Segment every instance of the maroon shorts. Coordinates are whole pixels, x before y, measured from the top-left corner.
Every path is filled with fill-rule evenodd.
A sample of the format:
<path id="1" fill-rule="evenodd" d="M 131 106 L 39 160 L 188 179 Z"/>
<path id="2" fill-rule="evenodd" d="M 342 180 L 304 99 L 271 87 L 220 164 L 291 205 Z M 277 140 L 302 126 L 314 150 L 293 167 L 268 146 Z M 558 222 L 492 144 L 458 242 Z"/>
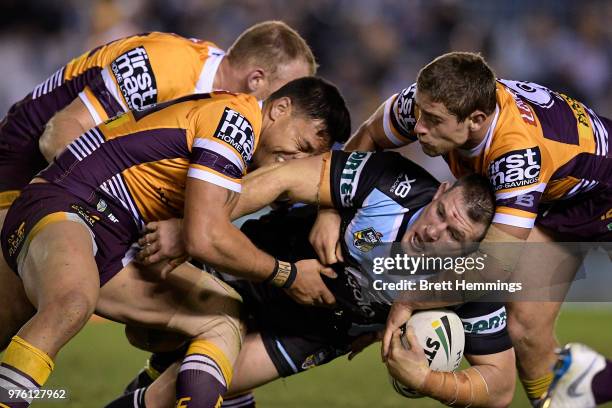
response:
<path id="1" fill-rule="evenodd" d="M 566 200 L 560 200 L 543 209 L 536 219 L 536 225 L 540 225 L 559 234 L 562 241 L 604 242 L 612 242 L 612 188 L 601 192 L 594 192 L 583 197 Z"/>
<path id="2" fill-rule="evenodd" d="M 38 141 L 30 138 L 25 138 L 21 135 L 17 134 L 17 130 L 13 127 L 5 126 L 0 128 L 0 209 L 9 207 L 19 193 L 31 180 L 39 171 L 45 168 L 48 164 L 39 150 Z"/>
<path id="3" fill-rule="evenodd" d="M 92 198 L 91 204 L 78 198 L 62 188 L 50 183 L 28 184 L 8 211 L 1 234 L 1 243 L 3 254 L 11 268 L 18 274 L 18 257 L 24 245 L 28 245 L 31 240 L 47 223 L 62 220 L 73 220 L 81 223 L 88 227 L 94 238 L 95 246 L 95 259 L 100 275 L 100 285 L 103 285 L 123 268 L 133 257 L 136 252 L 135 244 L 139 236 L 138 229 L 129 213 L 109 199 L 102 196 Z"/>
<path id="4" fill-rule="evenodd" d="M 20 101 L 14 104 L 9 110 L 5 118 L 0 121 L 0 208 L 7 208 L 18 195 L 20 190 L 28 184 L 35 175 L 46 167 L 48 163 L 39 150 L 39 141 L 47 123 L 55 113 L 61 110 L 71 103 L 86 86 L 90 87 L 98 97 L 102 106 L 110 118 L 123 109 L 106 90 L 99 66 L 87 70 L 68 80 L 63 79 L 64 68 L 53 74 L 42 84 Z"/>

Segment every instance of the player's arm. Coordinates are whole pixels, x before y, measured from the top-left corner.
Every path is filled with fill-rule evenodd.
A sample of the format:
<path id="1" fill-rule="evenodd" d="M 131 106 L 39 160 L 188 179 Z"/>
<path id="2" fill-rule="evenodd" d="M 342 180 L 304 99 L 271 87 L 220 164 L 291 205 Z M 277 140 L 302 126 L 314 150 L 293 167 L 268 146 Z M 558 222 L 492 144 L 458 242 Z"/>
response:
<path id="1" fill-rule="evenodd" d="M 385 136 L 383 122 L 387 103 L 385 102 L 379 106 L 377 110 L 364 122 L 360 126 L 357 130 L 346 143 L 342 149 L 346 151 L 372 151 L 393 148 L 397 147 Z"/>
<path id="2" fill-rule="evenodd" d="M 391 344 L 389 357 L 386 363 L 390 374 L 404 385 L 415 390 L 424 395 L 435 399 L 449 406 L 504 407 L 509 405 L 513 397 L 515 382 L 515 362 L 513 349 L 509 349 L 499 353 L 476 356 L 466 356 L 473 366 L 455 373 L 434 371 L 429 368 L 426 357 L 422 348 L 418 343 L 413 328 L 409 327 L 406 335 L 411 349 L 406 349 L 401 343 L 399 330 L 394 333 Z"/>
<path id="3" fill-rule="evenodd" d="M 39 141 L 39 147 L 41 152 L 50 163 L 58 153 L 64 150 L 66 146 L 83 133 L 96 125 L 95 121 L 80 98 L 75 98 L 70 104 L 60 111 L 55 114 L 47 123 L 44 131 Z"/>
<path id="4" fill-rule="evenodd" d="M 331 207 L 332 203 L 330 191 L 330 174 L 329 170 L 331 153 L 306 158 L 291 160 L 266 166 L 246 175 L 243 179 L 242 192 L 236 206 L 231 213 L 231 218 L 235 219 L 254 212 L 280 199 L 294 203 L 299 202 L 309 204 L 318 204 L 322 206 Z"/>
<path id="5" fill-rule="evenodd" d="M 404 89 L 397 94 L 393 95 L 384 102 L 378 108 L 358 129 L 355 133 L 345 145 L 343 150 L 348 151 L 370 151 L 402 147 L 417 140 L 414 134 L 414 125 L 416 122 L 416 115 L 414 97 L 416 90 L 416 83 Z"/>
<path id="6" fill-rule="evenodd" d="M 188 177 L 186 185 L 186 196 L 183 229 L 183 234 L 186 250 L 189 255 L 208 264 L 222 268 L 233 274 L 256 280 L 265 280 L 271 273 L 275 266 L 274 258 L 258 250 L 231 222 L 231 214 L 239 198 L 239 194 L 223 187 L 194 178 Z"/>
<path id="7" fill-rule="evenodd" d="M 327 270 L 315 260 L 305 260 L 292 264 L 280 261 L 260 250 L 237 228 L 231 222 L 231 215 L 239 197 L 237 193 L 217 185 L 193 178 L 188 177 L 186 191 L 183 236 L 187 253 L 194 258 L 234 275 L 257 281 L 266 281 L 275 286 L 285 288 L 296 301 L 306 304 L 333 304 L 336 300 L 320 278 L 321 273 L 327 274 L 333 277 L 334 273 Z"/>

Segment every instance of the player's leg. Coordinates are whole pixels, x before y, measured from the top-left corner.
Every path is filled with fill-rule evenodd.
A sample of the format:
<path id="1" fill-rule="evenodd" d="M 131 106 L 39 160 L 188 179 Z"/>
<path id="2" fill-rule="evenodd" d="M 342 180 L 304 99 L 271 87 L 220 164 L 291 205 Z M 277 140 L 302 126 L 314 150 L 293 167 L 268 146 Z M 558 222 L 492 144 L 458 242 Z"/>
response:
<path id="1" fill-rule="evenodd" d="M 240 296 L 229 286 L 189 264 L 184 264 L 175 269 L 166 280 L 162 280 L 152 275 L 150 271 L 142 271 L 131 263 L 115 276 L 102 288 L 97 310 L 103 315 L 122 322 L 178 332 L 192 339 L 179 370 L 177 392 L 177 404 L 189 401 L 195 406 L 215 406 L 226 392 L 232 377 L 232 368 L 240 349 L 244 330 L 239 316 L 241 304 Z"/>
<path id="2" fill-rule="evenodd" d="M 573 343 L 565 346 L 559 354 L 557 363 L 554 370 L 555 378 L 547 393 L 545 406 L 556 407 L 590 407 L 612 401 L 612 361 L 586 346 L 578 343 Z M 593 237 L 589 239 L 608 243 L 607 248 L 612 240 L 612 191 L 606 191 L 583 201 L 582 204 L 595 211 L 590 217 L 586 218 L 580 213 L 570 215 L 581 224 L 578 226 L 584 230 L 584 235 Z M 609 131 L 612 131 L 612 121 L 602 118 Z M 612 260 L 612 252 L 609 252 L 610 258 Z"/>
<path id="3" fill-rule="evenodd" d="M 7 210 L 20 194 L 22 190 L 40 170 L 46 167 L 47 163 L 39 151 L 36 139 L 24 136 L 23 127 L 24 113 L 27 109 L 27 98 L 12 107 L 9 113 L 0 124 L 0 228 L 3 226 Z M 35 310 L 27 298 L 21 281 L 5 262 L 4 257 L 0 253 L 0 298 L 2 302 L 0 309 L 0 350 L 6 348 L 11 339 L 23 324 L 33 316 Z"/>
<path id="4" fill-rule="evenodd" d="M 542 397 L 552 380 L 551 368 L 556 360 L 555 350 L 559 345 L 554 334 L 555 324 L 562 302 L 581 260 L 567 252 L 567 248 L 561 244 L 555 244 L 552 234 L 536 225 L 529 237 L 521 260 L 517 266 L 517 274 L 528 290 L 534 290 L 529 300 L 508 303 L 508 328 L 516 353 L 519 376 L 530 400 L 535 403 Z"/>
<path id="5" fill-rule="evenodd" d="M 0 252 L 0 299 L 2 299 L 2 304 L 0 308 L 0 351 L 4 350 L 9 344 L 11 339 L 17 332 L 35 313 L 35 309 L 27 298 L 22 283 L 17 274 L 10 269 Z M 0 228 L 3 225 L 7 210 L 6 208 L 0 208 Z"/>
<path id="6" fill-rule="evenodd" d="M 147 360 L 145 365 L 124 390 L 124 394 L 129 394 L 141 388 L 145 388 L 152 384 L 160 375 L 174 363 L 183 359 L 189 343 L 189 338 L 179 334 L 161 330 L 144 328 L 131 325 L 127 325 L 125 329 L 126 339 L 135 347 L 152 353 Z"/>
<path id="7" fill-rule="evenodd" d="M 85 324 L 93 312 L 96 303 L 99 287 L 98 271 L 94 258 L 91 233 L 82 223 L 66 220 L 63 214 L 53 214 L 37 223 L 40 229 L 35 228 L 25 240 L 32 240 L 22 248 L 22 261 L 18 267 L 28 297 L 37 309 L 36 313 L 19 331 L 8 346 L 0 367 L 0 388 L 8 394 L 12 386 L 24 389 L 36 389 L 43 385 L 53 369 L 53 359 L 57 353 Z M 13 399 L 4 403 L 9 407 L 28 407 L 32 399 L 25 398 L 17 402 Z"/>
<path id="8" fill-rule="evenodd" d="M 243 346 L 234 366 L 234 377 L 228 393 L 229 397 L 224 400 L 221 407 L 247 408 L 255 406 L 255 400 L 250 390 L 281 377 L 278 370 L 268 353 L 261 337 L 258 333 L 252 333 L 246 336 Z M 143 403 L 139 406 L 150 408 L 173 406 L 174 401 L 176 380 L 181 365 L 177 363 L 169 367 L 152 385 L 147 388 Z M 140 388 L 116 400 L 106 408 L 130 408 L 134 407 L 133 401 L 143 398 L 144 388 Z"/>

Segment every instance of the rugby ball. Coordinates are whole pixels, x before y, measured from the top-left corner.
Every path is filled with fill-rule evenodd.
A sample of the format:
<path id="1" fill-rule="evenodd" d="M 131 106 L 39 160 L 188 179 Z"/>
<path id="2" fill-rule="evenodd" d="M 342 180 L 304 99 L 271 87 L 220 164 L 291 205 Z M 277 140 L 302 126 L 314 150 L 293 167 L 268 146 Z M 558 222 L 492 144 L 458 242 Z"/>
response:
<path id="1" fill-rule="evenodd" d="M 413 326 L 418 341 L 424 351 L 431 370 L 451 372 L 458 368 L 463 356 L 465 341 L 463 325 L 460 319 L 453 311 L 442 309 L 415 312 L 401 328 L 403 333 L 400 338 L 404 347 L 408 348 L 409 344 L 405 335 L 408 326 Z M 418 398 L 423 397 L 419 393 L 405 386 L 393 377 L 389 376 L 392 385 L 396 392 L 407 398 Z"/>

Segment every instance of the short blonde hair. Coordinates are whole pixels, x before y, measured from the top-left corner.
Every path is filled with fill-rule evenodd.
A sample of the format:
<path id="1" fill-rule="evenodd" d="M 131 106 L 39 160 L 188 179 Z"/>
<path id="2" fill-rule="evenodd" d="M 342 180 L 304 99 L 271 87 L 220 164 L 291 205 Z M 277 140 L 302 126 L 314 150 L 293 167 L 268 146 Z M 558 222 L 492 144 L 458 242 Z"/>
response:
<path id="1" fill-rule="evenodd" d="M 257 24 L 244 31 L 229 48 L 227 57 L 231 63 L 237 66 L 243 66 L 247 64 L 256 64 L 261 66 L 273 76 L 276 72 L 279 66 L 301 59 L 308 64 L 311 76 L 316 73 L 317 65 L 312 51 L 306 42 L 297 32 L 282 21 L 265 21 Z"/>

